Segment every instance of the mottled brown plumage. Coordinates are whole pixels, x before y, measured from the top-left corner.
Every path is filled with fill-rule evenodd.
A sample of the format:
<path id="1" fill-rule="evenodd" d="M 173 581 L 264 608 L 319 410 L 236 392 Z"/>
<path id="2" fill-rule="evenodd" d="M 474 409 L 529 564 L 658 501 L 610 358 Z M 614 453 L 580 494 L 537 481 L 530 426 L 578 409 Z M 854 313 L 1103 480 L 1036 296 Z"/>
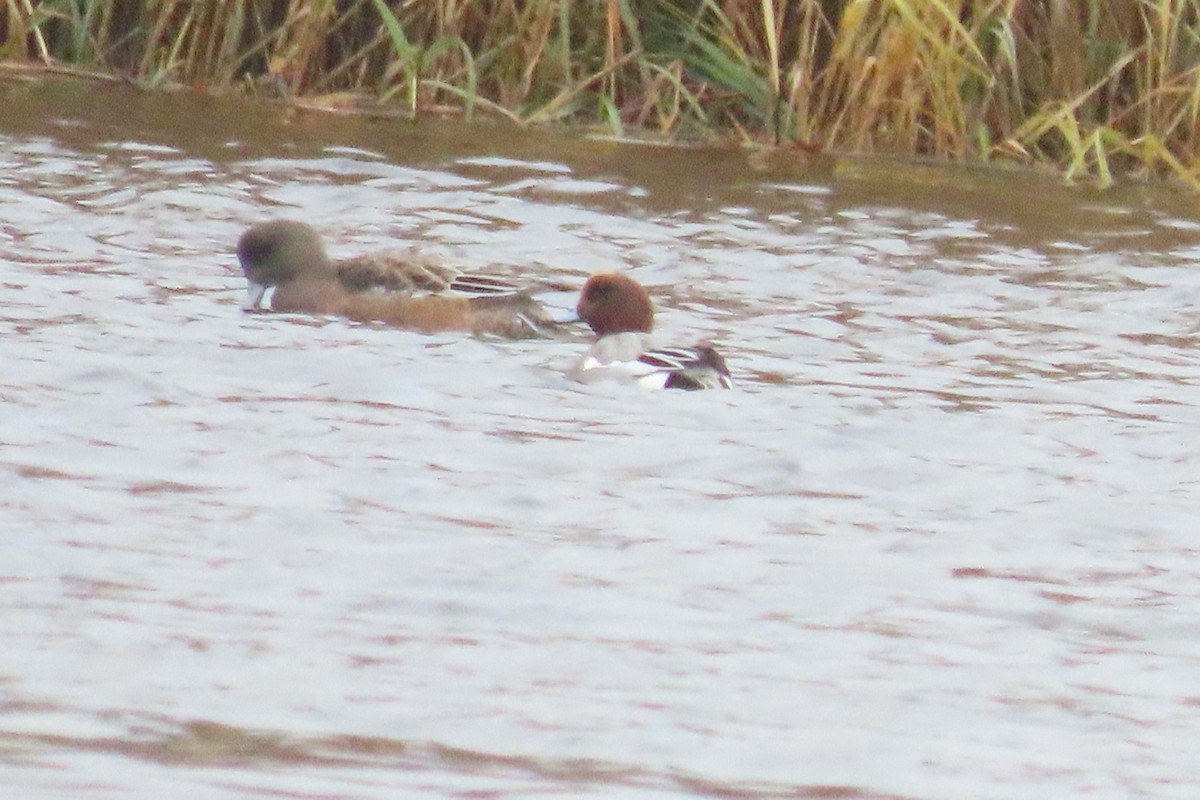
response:
<path id="1" fill-rule="evenodd" d="M 330 260 L 316 231 L 304 222 L 277 220 L 253 226 L 241 236 L 236 250 L 248 284 L 245 309 L 261 308 L 268 289 L 274 289 L 269 306 L 272 311 L 336 315 L 359 321 L 372 321 L 426 332 L 456 330 L 518 338 L 545 336 L 558 326 L 528 291 L 496 277 L 467 275 L 412 250 L 387 254 L 367 255 L 339 261 Z"/>

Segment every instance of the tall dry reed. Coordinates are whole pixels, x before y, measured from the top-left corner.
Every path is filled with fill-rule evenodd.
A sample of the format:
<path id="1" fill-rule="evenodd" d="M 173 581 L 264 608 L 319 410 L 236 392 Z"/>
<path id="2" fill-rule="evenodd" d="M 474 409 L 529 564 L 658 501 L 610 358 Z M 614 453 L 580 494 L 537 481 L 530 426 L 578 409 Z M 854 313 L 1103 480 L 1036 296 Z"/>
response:
<path id="1" fill-rule="evenodd" d="M 827 150 L 877 151 L 968 159 L 1012 158 L 1057 163 L 1068 173 L 1109 181 L 1116 172 L 1169 173 L 1200 187 L 1200 0 L 555 0 L 144 0 L 0 0 L 0 57 L 70 63 L 109 69 L 150 84 L 171 81 L 335 102 L 364 96 L 420 114 L 431 110 L 490 111 L 523 123 L 570 121 L 623 134 L 642 128 L 677 137 L 727 136 Z"/>

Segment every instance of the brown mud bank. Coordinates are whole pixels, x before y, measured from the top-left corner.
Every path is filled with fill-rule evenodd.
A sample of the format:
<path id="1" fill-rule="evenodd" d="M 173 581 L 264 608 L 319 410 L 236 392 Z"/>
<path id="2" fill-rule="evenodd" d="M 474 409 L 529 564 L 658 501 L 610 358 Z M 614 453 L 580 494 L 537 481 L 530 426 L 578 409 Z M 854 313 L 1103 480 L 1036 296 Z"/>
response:
<path id="1" fill-rule="evenodd" d="M 1041 4 L 831 0 L 634 0 L 455 3 L 448 0 L 319 2 L 119 3 L 14 3 L 0 17 L 0 58 L 100 70 L 148 86 L 181 85 L 271 97 L 322 108 L 499 116 L 523 125 L 555 122 L 592 128 L 625 137 L 647 133 L 675 140 L 726 139 L 796 146 L 807 152 L 877 152 L 975 161 L 1000 159 L 1049 164 L 1068 175 L 1110 184 L 1118 175 L 1168 175 L 1191 186 L 1198 186 L 1196 118 L 1200 117 L 1198 5 L 1194 0 L 1165 6 L 1085 0 Z"/>

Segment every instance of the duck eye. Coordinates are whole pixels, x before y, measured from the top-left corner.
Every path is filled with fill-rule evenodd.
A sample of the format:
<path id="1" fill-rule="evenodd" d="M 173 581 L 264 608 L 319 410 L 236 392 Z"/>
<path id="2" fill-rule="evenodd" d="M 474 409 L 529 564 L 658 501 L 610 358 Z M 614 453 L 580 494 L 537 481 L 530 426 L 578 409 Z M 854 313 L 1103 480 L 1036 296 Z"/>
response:
<path id="1" fill-rule="evenodd" d="M 609 301 L 613 296 L 615 291 L 615 287 L 608 283 L 601 283 L 591 286 L 587 294 L 589 302 L 603 303 Z"/>
<path id="2" fill-rule="evenodd" d="M 267 257 L 271 249 L 270 245 L 264 238 L 251 236 L 245 238 L 239 243 L 238 252 L 239 260 L 244 264 L 258 263 Z"/>

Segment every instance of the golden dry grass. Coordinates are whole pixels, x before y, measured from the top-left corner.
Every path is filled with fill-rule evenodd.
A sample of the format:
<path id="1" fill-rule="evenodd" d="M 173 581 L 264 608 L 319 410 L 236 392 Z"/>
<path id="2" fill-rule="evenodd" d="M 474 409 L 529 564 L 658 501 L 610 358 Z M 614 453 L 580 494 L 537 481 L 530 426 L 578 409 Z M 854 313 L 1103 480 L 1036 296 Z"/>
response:
<path id="1" fill-rule="evenodd" d="M 0 0 L 0 57 L 101 67 L 149 84 L 176 82 L 333 104 L 365 97 L 415 113 L 489 111 L 522 123 L 563 122 L 596 126 L 619 135 L 644 129 L 676 138 L 725 137 L 821 150 L 890 152 L 962 159 L 1007 158 L 1058 164 L 1067 174 L 1109 181 L 1117 174 L 1169 174 L 1200 188 L 1200 0 L 475 0 L 144 0 Z"/>

